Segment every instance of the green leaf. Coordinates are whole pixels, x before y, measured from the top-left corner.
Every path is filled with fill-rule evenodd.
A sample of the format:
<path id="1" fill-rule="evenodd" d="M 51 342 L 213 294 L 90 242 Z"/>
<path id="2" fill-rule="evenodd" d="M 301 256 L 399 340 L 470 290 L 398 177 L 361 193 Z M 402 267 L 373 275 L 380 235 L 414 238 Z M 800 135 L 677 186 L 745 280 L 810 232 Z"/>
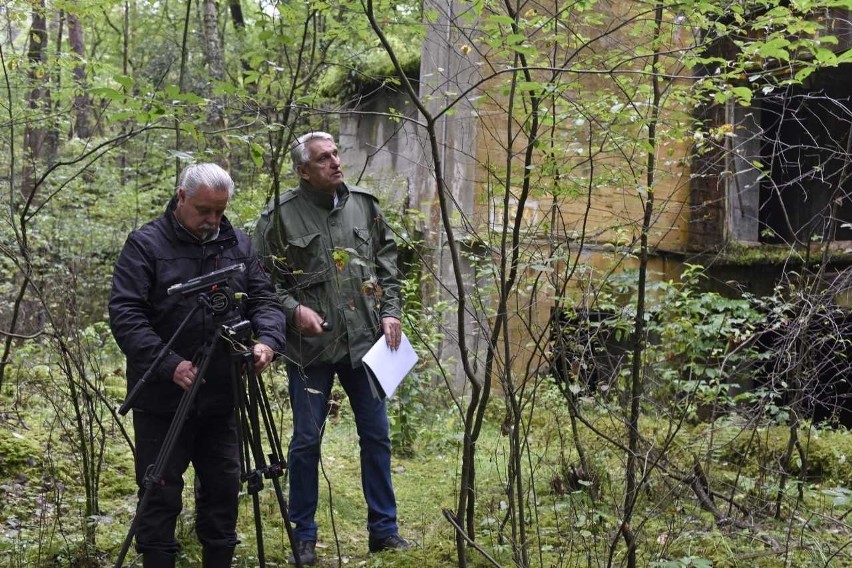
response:
<path id="1" fill-rule="evenodd" d="M 123 110 L 110 114 L 110 120 L 114 122 L 118 122 L 138 117 L 138 112 L 131 110 Z"/>
<path id="2" fill-rule="evenodd" d="M 527 81 L 522 81 L 517 84 L 516 88 L 520 92 L 535 92 L 542 91 L 544 87 L 541 83 L 537 82 Z"/>
<path id="3" fill-rule="evenodd" d="M 845 506 L 851 502 L 852 502 L 852 490 L 840 487 L 836 488 L 822 490 L 823 494 L 832 498 L 832 503 L 836 506 Z"/>
<path id="4" fill-rule="evenodd" d="M 119 91 L 115 89 L 108 87 L 95 87 L 89 90 L 92 95 L 102 97 L 111 100 L 119 101 L 124 99 L 125 95 Z"/>
<path id="5" fill-rule="evenodd" d="M 189 104 L 205 104 L 208 100 L 194 93 L 188 92 L 183 92 L 185 93 L 180 93 L 177 97 L 173 97 L 177 100 L 183 101 Z"/>
<path id="6" fill-rule="evenodd" d="M 129 91 L 132 87 L 135 81 L 131 77 L 124 75 L 117 75 L 112 78 L 123 87 Z"/>
<path id="7" fill-rule="evenodd" d="M 251 159 L 255 166 L 259 168 L 263 165 L 263 158 L 265 151 L 263 146 L 254 142 L 252 142 L 250 146 L 251 154 Z"/>
<path id="8" fill-rule="evenodd" d="M 230 84 L 226 83 L 219 83 L 214 87 L 212 91 L 214 95 L 219 95 L 236 94 L 240 92 L 240 89 L 235 85 Z"/>
<path id="9" fill-rule="evenodd" d="M 757 54 L 765 58 L 773 58 L 784 61 L 789 60 L 789 53 L 786 48 L 790 46 L 790 41 L 784 38 L 773 38 L 762 45 L 758 47 Z"/>
<path id="10" fill-rule="evenodd" d="M 258 71 L 251 71 L 246 73 L 243 79 L 243 84 L 249 84 L 257 82 L 261 75 Z"/>
<path id="11" fill-rule="evenodd" d="M 794 77 L 795 82 L 799 83 L 803 81 L 818 69 L 812 66 L 805 66 L 797 71 Z"/>
<path id="12" fill-rule="evenodd" d="M 835 66 L 838 60 L 837 55 L 831 50 L 827 48 L 820 47 L 816 49 L 814 54 L 817 64 L 821 66 Z"/>
<path id="13" fill-rule="evenodd" d="M 515 23 L 514 19 L 507 15 L 499 14 L 488 17 L 488 22 L 493 24 L 500 25 L 507 25 L 511 26 Z"/>
<path id="14" fill-rule="evenodd" d="M 735 98 L 739 99 L 740 103 L 748 107 L 751 103 L 752 97 L 752 90 L 748 87 L 733 87 L 731 90 L 732 94 Z"/>

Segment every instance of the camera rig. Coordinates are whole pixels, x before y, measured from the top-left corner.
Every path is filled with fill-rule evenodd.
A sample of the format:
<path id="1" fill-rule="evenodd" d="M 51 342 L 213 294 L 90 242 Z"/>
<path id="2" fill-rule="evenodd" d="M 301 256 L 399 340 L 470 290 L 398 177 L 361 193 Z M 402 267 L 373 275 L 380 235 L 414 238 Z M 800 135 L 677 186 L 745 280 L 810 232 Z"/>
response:
<path id="1" fill-rule="evenodd" d="M 169 352 L 174 341 L 183 331 L 199 309 L 203 307 L 213 314 L 217 322 L 225 322 L 234 323 L 238 316 L 234 294 L 228 285 L 231 276 L 245 271 L 245 266 L 242 262 L 231 266 L 225 267 L 171 286 L 166 290 L 169 296 L 180 294 L 186 299 L 197 295 L 197 303 L 187 315 L 169 340 L 163 347 L 146 372 L 139 380 L 118 409 L 119 414 L 126 415 L 131 408 L 133 403 L 152 375 Z"/>
<path id="2" fill-rule="evenodd" d="M 199 388 L 203 383 L 213 354 L 219 344 L 225 344 L 231 354 L 230 374 L 234 392 L 237 433 L 240 443 L 241 482 L 245 483 L 252 500 L 257 542 L 257 559 L 261 568 L 266 566 L 259 494 L 265 478 L 271 480 L 297 568 L 303 566 L 298 553 L 280 478 L 284 475 L 287 465 L 261 375 L 253 370 L 254 361 L 251 347 L 251 322 L 241 319 L 237 299 L 228 282 L 233 275 L 245 271 L 245 265 L 241 263 L 214 271 L 167 288 L 167 295 L 181 294 L 185 299 L 196 296 L 196 304 L 186 316 L 118 410 L 122 416 L 130 410 L 132 402 L 169 351 L 173 343 L 199 309 L 203 308 L 212 314 L 217 325 L 193 360 L 198 369 L 196 379 L 189 390 L 183 394 L 155 462 L 148 465 L 140 493 L 137 510 L 113 568 L 121 568 L 136 532 L 139 514 L 147 505 L 150 493 L 161 485 L 163 470 L 169 459 Z M 269 447 L 264 450 L 264 441 Z"/>

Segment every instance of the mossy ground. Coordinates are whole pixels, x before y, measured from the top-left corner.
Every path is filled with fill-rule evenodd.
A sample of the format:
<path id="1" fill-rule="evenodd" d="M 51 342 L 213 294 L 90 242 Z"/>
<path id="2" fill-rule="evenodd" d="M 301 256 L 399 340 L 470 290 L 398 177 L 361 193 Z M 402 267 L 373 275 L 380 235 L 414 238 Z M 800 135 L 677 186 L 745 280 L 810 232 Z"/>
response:
<path id="1" fill-rule="evenodd" d="M 795 464 L 784 486 L 779 481 L 778 460 L 786 445 L 786 428 L 771 425 L 752 430 L 734 416 L 708 424 L 679 425 L 649 415 L 641 422 L 642 433 L 657 448 L 665 446 L 665 457 L 646 478 L 634 515 L 640 565 L 659 567 L 715 566 L 837 566 L 852 565 L 852 529 L 848 521 L 852 495 L 847 489 L 851 470 L 845 460 L 852 448 L 849 432 L 818 429 L 802 430 L 812 475 L 800 483 L 795 476 Z M 104 452 L 99 487 L 99 513 L 84 520 L 79 457 L 71 449 L 72 433 L 58 428 L 53 408 L 34 395 L 12 413 L 6 412 L 0 425 L 0 565 L 13 567 L 112 566 L 129 528 L 136 502 L 132 455 L 118 431 L 110 433 Z M 322 464 L 318 554 L 320 566 L 397 567 L 435 568 L 458 565 L 455 534 L 443 511 L 456 509 L 461 465 L 461 426 L 450 405 L 437 405 L 421 416 L 413 457 L 394 457 L 393 468 L 401 533 L 415 544 L 411 550 L 397 553 L 368 554 L 365 504 L 361 493 L 357 437 L 347 404 L 327 423 Z M 515 523 L 514 540 L 526 539 L 530 565 L 551 567 L 599 566 L 624 562 L 623 540 L 617 533 L 624 499 L 624 455 L 610 440 L 624 440 L 624 428 L 610 411 L 589 400 L 583 410 L 597 433 L 582 424 L 578 433 L 595 474 L 587 485 L 566 483 L 571 468 L 577 465 L 576 445 L 568 429 L 564 405 L 556 398 L 546 401 L 523 427 L 524 524 Z M 505 414 L 495 399 L 477 446 L 477 544 L 500 566 L 513 566 L 511 507 L 507 507 L 506 485 L 511 437 L 500 427 Z M 272 481 L 266 480 L 258 496 L 266 566 L 285 566 L 290 548 Z M 236 567 L 259 566 L 252 496 L 242 495 Z M 697 456 L 711 480 L 716 506 L 737 522 L 722 521 L 700 505 L 686 478 L 678 478 L 678 472 L 688 472 Z M 184 511 L 179 522 L 179 537 L 183 545 L 179 567 L 200 566 L 200 551 L 194 536 L 191 474 L 187 475 Z M 271 396 L 284 445 L 289 434 L 289 412 L 282 387 L 276 381 Z M 477 568 L 494 565 L 481 553 L 468 548 L 468 567 Z M 96 550 L 83 547 L 82 526 L 94 529 Z M 142 565 L 132 549 L 123 565 Z M 613 541 L 617 544 L 614 556 L 608 556 Z"/>

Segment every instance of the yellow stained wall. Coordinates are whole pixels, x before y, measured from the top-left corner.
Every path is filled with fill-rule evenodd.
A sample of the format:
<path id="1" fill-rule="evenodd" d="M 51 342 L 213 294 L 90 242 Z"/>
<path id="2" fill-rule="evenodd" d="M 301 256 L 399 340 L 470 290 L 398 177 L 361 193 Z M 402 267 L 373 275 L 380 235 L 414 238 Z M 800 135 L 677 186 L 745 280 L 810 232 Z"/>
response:
<path id="1" fill-rule="evenodd" d="M 652 22 L 646 2 L 602 1 L 594 5 L 600 22 L 578 30 L 569 13 L 573 5 L 558 4 L 559 15 L 577 36 L 566 33 L 565 42 L 539 44 L 540 53 L 552 53 L 552 61 L 567 61 L 560 84 L 573 80 L 571 91 L 561 90 L 561 100 L 541 101 L 550 111 L 566 111 L 547 132 L 554 142 L 536 148 L 529 172 L 531 190 L 522 211 L 518 211 L 523 178 L 528 116 L 522 113 L 531 107 L 516 102 L 510 110 L 506 69 L 520 63 L 488 37 L 477 36 L 478 25 L 458 16 L 469 8 L 464 2 L 438 3 L 434 28 L 424 43 L 420 95 L 440 118 L 438 132 L 442 162 L 442 179 L 452 200 L 452 219 L 456 240 L 475 244 L 499 261 L 501 241 L 519 214 L 522 221 L 518 252 L 525 267 L 508 309 L 511 348 L 509 365 L 519 373 L 536 359 L 532 346 L 547 320 L 562 285 L 548 286 L 548 281 L 572 260 L 551 261 L 553 251 L 579 261 L 580 270 L 573 278 L 562 302 L 590 303 L 590 291 L 615 271 L 634 266 L 648 193 L 647 156 L 642 145 L 648 142 L 647 118 L 652 109 L 638 92 L 625 92 L 623 84 L 616 88 L 607 62 L 591 56 L 595 53 L 613 55 L 623 61 L 615 74 L 649 84 L 649 76 L 640 72 L 649 64 L 649 49 Z M 654 204 L 649 235 L 652 273 L 677 274 L 676 256 L 659 256 L 660 252 L 676 254 L 686 249 L 689 220 L 689 133 L 691 110 L 669 98 L 675 89 L 689 86 L 681 81 L 668 83 L 660 108 L 652 187 Z M 437 212 L 434 178 L 424 165 L 412 179 L 412 205 L 423 212 L 425 235 L 434 246 L 440 274 L 446 274 L 445 231 Z M 663 50 L 689 40 L 671 21 L 667 21 Z M 476 294 L 486 285 L 499 286 L 499 274 L 466 282 L 470 289 L 451 293 Z M 597 37 L 594 48 L 571 60 L 578 36 Z M 532 82 L 553 80 L 553 69 L 530 69 Z M 558 6 L 544 1 L 522 16 L 532 19 Z M 427 165 L 430 161 L 419 153 L 427 145 L 421 141 L 410 162 Z M 676 56 L 668 56 L 662 66 L 680 73 Z M 448 113 L 443 105 L 461 93 L 468 93 Z M 543 165 L 552 147 L 556 165 Z M 565 110 L 573 104 L 586 106 L 573 115 Z M 528 296 L 528 286 L 537 286 L 534 298 Z M 509 222 L 506 226 L 502 218 L 507 206 Z M 608 137 L 617 132 L 618 146 Z M 538 271 L 536 264 L 557 272 Z"/>

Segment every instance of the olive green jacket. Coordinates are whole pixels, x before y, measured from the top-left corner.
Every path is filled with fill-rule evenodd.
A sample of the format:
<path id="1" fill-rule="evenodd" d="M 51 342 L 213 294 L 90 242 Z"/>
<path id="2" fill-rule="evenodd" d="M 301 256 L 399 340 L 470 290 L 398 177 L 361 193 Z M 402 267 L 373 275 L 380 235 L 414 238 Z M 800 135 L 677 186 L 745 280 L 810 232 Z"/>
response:
<path id="1" fill-rule="evenodd" d="M 288 321 L 286 353 L 293 362 L 306 366 L 319 363 L 336 363 L 349 356 L 353 366 L 360 364 L 362 357 L 381 335 L 381 317 L 401 317 L 400 287 L 397 264 L 397 249 L 392 233 L 383 218 L 377 198 L 360 188 L 343 184 L 338 189 L 338 204 L 333 206 L 333 196 L 316 190 L 303 180 L 299 186 L 270 201 L 262 212 L 253 235 L 254 246 L 274 281 Z M 300 303 L 322 314 L 332 329 L 318 337 L 303 336 L 296 330 L 294 312 Z"/>

